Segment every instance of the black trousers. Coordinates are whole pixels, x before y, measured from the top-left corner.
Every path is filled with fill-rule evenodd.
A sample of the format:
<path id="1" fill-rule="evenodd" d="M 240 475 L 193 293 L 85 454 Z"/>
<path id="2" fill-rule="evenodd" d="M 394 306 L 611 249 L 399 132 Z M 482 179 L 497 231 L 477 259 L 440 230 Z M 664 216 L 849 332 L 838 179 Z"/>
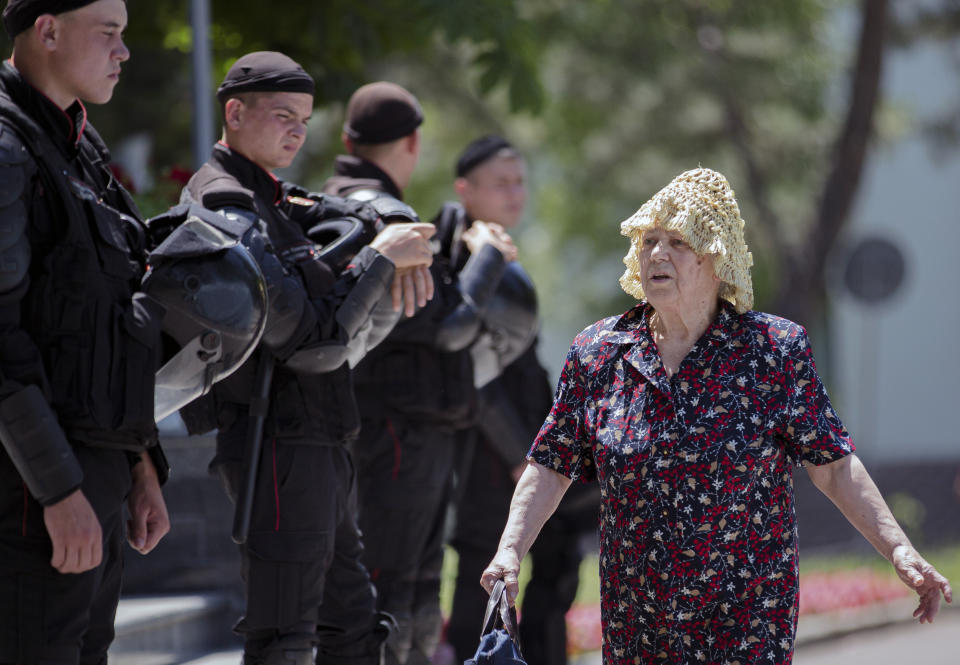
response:
<path id="1" fill-rule="evenodd" d="M 457 663 L 471 658 L 476 650 L 488 596 L 479 583 L 480 576 L 495 554 L 507 517 L 514 487 L 509 471 L 493 450 L 478 440 L 459 458 L 455 531 L 450 545 L 458 552 L 458 571 L 451 615 L 447 629 L 447 641 L 454 647 Z M 566 615 L 575 598 L 579 580 L 579 566 L 582 559 L 579 543 L 581 534 L 597 528 L 599 493 L 596 487 L 576 484 L 570 488 L 557 511 L 545 524 L 529 553 L 532 565 L 531 577 L 524 591 L 524 598 L 519 614 L 519 635 L 525 660 L 532 665 L 566 665 Z"/>
<path id="2" fill-rule="evenodd" d="M 387 639 L 386 663 L 416 665 L 429 662 L 439 642 L 442 625 L 439 597 L 443 552 L 443 528 L 450 494 L 454 448 L 457 443 L 453 433 L 419 423 L 382 418 L 363 421 L 360 438 L 354 446 L 360 489 L 360 523 L 365 549 L 364 560 L 377 590 L 379 609 L 393 615 L 400 628 Z"/>
<path id="3" fill-rule="evenodd" d="M 366 644 L 377 623 L 374 593 L 369 576 L 360 560 L 363 549 L 355 517 L 355 473 L 349 452 L 342 446 L 289 445 L 275 440 L 265 440 L 262 450 L 248 540 L 240 548 L 246 597 L 246 612 L 235 629 L 245 637 L 248 651 L 269 648 L 271 642 L 289 642 L 288 637 L 299 638 L 305 643 L 315 642 L 324 654 L 357 653 L 357 644 Z M 227 462 L 220 468 L 229 494 L 235 498 L 234 487 L 238 487 L 240 463 Z M 379 646 L 370 640 L 370 648 L 379 651 Z"/>
<path id="4" fill-rule="evenodd" d="M 114 621 L 120 593 L 122 565 L 122 547 L 125 537 L 122 509 L 132 481 L 127 453 L 115 450 L 79 447 L 75 451 L 84 472 L 83 491 L 100 521 L 103 535 L 103 561 L 96 569 L 80 574 L 61 574 L 51 567 L 52 545 L 43 522 L 43 507 L 30 496 L 6 453 L 0 450 L 0 600 L 0 663 L 23 665 L 101 665 L 106 663 L 107 650 L 114 637 Z"/>

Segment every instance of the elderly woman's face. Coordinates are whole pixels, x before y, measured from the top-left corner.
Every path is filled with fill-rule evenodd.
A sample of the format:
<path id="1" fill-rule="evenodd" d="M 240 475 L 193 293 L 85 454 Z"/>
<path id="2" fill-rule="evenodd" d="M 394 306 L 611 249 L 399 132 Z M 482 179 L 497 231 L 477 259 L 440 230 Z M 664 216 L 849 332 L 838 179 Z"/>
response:
<path id="1" fill-rule="evenodd" d="M 698 256 L 677 231 L 668 231 L 658 227 L 643 231 L 640 250 L 641 284 L 648 301 L 655 307 L 693 305 L 704 301 L 715 302 L 721 282 L 715 277 L 713 257 L 709 255 Z"/>

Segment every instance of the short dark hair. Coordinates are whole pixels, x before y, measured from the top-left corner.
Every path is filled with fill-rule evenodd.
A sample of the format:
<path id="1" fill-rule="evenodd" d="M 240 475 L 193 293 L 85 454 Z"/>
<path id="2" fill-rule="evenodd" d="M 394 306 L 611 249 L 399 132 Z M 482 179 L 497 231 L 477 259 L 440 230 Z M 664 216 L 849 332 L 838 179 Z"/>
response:
<path id="1" fill-rule="evenodd" d="M 501 136 L 490 134 L 481 137 L 471 142 L 460 155 L 455 166 L 456 177 L 465 177 L 473 170 L 489 160 L 497 156 L 522 158 L 522 156 L 511 143 Z"/>

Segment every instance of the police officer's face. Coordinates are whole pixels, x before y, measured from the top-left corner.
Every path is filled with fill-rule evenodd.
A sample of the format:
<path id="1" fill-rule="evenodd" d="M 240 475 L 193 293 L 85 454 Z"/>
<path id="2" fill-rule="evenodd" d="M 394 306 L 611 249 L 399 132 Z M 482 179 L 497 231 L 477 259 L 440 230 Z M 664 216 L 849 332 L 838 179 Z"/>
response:
<path id="1" fill-rule="evenodd" d="M 473 219 L 496 223 L 508 229 L 517 226 L 523 213 L 527 195 L 526 184 L 526 169 L 524 160 L 518 156 L 512 155 L 490 159 L 474 169 L 464 178 L 457 179 L 456 189 L 467 212 Z"/>
<path id="2" fill-rule="evenodd" d="M 56 15 L 51 32 L 41 35 L 47 48 L 51 48 L 53 85 L 49 95 L 54 102 L 64 107 L 78 99 L 99 104 L 108 102 L 119 79 L 121 64 L 131 56 L 122 39 L 122 34 L 127 24 L 127 12 L 124 0 L 99 0 L 76 10 Z"/>
<path id="3" fill-rule="evenodd" d="M 313 106 L 313 96 L 306 93 L 279 92 L 275 93 L 256 93 L 244 95 L 244 100 L 230 100 L 226 109 L 227 139 L 230 146 L 266 170 L 270 171 L 289 166 L 304 143 Z"/>

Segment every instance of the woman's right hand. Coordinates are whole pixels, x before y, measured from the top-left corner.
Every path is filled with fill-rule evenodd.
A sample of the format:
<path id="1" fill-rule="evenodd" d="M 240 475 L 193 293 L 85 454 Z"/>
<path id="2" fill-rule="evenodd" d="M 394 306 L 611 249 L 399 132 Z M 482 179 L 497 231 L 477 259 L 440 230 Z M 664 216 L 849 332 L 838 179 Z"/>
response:
<path id="1" fill-rule="evenodd" d="M 519 592 L 518 578 L 520 566 L 520 559 L 512 549 L 502 547 L 496 554 L 481 576 L 480 584 L 488 593 L 492 592 L 495 583 L 499 578 L 504 580 L 509 605 L 513 606 Z"/>

